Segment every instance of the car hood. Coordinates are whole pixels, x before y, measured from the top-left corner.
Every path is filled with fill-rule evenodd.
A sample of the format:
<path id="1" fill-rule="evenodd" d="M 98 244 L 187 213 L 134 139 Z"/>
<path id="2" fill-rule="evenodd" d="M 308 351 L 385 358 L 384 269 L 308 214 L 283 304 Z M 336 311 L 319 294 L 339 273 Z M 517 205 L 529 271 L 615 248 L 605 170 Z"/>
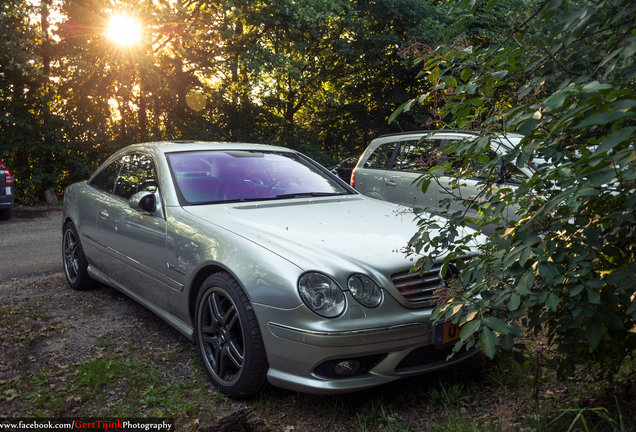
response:
<path id="1" fill-rule="evenodd" d="M 187 212 L 245 238 L 281 256 L 304 270 L 328 271 L 334 276 L 341 271 L 345 274 L 357 271 L 380 273 L 387 277 L 398 271 L 407 269 L 414 264 L 403 251 L 418 228 L 411 210 L 397 205 L 356 195 L 344 197 L 312 198 L 267 202 L 222 204 L 185 207 Z"/>

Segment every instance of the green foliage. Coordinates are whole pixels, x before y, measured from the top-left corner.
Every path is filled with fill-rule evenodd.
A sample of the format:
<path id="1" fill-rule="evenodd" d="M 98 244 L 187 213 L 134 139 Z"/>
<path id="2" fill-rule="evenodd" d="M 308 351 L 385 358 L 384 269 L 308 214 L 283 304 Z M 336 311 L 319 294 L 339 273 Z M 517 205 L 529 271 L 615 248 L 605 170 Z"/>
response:
<path id="1" fill-rule="evenodd" d="M 548 424 L 548 428 L 559 426 L 559 428 L 565 430 L 562 424 L 564 420 L 569 422 L 567 432 L 574 431 L 583 431 L 587 432 L 591 430 L 595 430 L 594 423 L 589 421 L 590 417 L 596 416 L 611 426 L 612 430 L 622 432 L 633 431 L 634 427 L 627 424 L 627 423 L 621 412 L 617 397 L 615 398 L 617 410 L 617 414 L 614 418 L 605 407 L 588 408 L 579 408 L 579 407 L 560 410 L 560 414 Z M 569 420 L 570 417 L 574 418 L 570 421 Z"/>
<path id="2" fill-rule="evenodd" d="M 60 192 L 67 184 L 86 178 L 111 153 L 133 142 L 170 139 L 191 139 L 254 142 L 287 146 L 304 151 L 326 165 L 360 154 L 372 139 L 381 133 L 400 131 L 400 127 L 386 125 L 386 119 L 402 100 L 431 86 L 418 75 L 419 68 L 402 54 L 413 39 L 432 43 L 437 33 L 453 20 L 447 7 L 424 0 L 388 0 L 352 2 L 344 0 L 260 1 L 231 0 L 155 2 L 120 1 L 116 5 L 90 0 L 73 0 L 30 2 L 23 0 L 0 0 L 0 72 L 0 155 L 14 173 L 17 191 L 23 201 L 33 201 L 51 187 Z M 144 25 L 141 43 L 127 46 L 114 43 L 105 32 L 111 14 L 126 14 Z M 415 128 L 427 118 L 415 109 L 400 119 L 402 128 Z"/>
<path id="3" fill-rule="evenodd" d="M 438 259 L 448 263 L 468 254 L 474 236 L 461 231 L 469 222 L 481 227 L 494 222 L 503 226 L 481 248 L 481 255 L 467 263 L 461 277 L 464 290 L 456 290 L 450 300 L 436 309 L 436 318 L 451 319 L 464 325 L 457 348 L 479 346 L 491 358 L 498 349 L 522 362 L 527 348 L 518 340 L 524 329 L 537 333 L 547 330 L 549 351 L 543 353 L 548 365 L 557 370 L 560 377 L 571 376 L 577 363 L 592 366 L 611 379 L 626 356 L 632 356 L 636 348 L 636 246 L 634 208 L 636 201 L 636 94 L 635 90 L 636 4 L 628 0 L 584 2 L 554 0 L 540 3 L 530 2 L 520 15 L 508 15 L 501 43 L 458 47 L 447 44 L 417 59 L 433 86 L 432 92 L 401 105 L 394 117 L 417 103 L 435 97 L 441 108 L 437 119 L 443 126 L 478 129 L 482 133 L 477 139 L 456 144 L 447 149 L 452 157 L 445 165 L 434 167 L 421 179 L 425 188 L 454 163 L 463 163 L 462 176 L 482 177 L 483 191 L 476 197 L 461 197 L 461 178 L 457 178 L 448 195 L 447 208 L 457 201 L 482 211 L 483 220 L 467 221 L 462 211 L 447 212 L 448 220 L 436 235 L 432 229 L 439 223 L 423 219 L 410 245 L 412 251 L 424 254 L 415 269 L 424 269 Z M 498 166 L 509 163 L 534 165 L 535 174 L 517 187 L 501 187 Z M 516 131 L 526 135 L 520 145 L 505 156 L 483 157 L 494 136 Z M 443 36 L 448 42 L 470 16 L 502 6 L 502 1 L 456 2 L 466 12 Z M 507 218 L 510 205 L 518 206 L 515 216 Z M 479 171 L 471 161 L 481 161 Z"/>

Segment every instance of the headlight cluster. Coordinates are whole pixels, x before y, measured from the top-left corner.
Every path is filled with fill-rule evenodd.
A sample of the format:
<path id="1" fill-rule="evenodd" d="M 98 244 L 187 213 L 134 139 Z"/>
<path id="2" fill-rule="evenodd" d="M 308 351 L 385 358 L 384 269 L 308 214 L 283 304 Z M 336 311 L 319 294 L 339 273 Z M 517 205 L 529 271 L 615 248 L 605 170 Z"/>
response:
<path id="1" fill-rule="evenodd" d="M 357 301 L 363 305 L 372 308 L 377 306 L 381 303 L 382 297 L 382 293 L 378 285 L 371 279 L 363 275 L 353 275 L 348 280 L 348 287 L 350 292 Z"/>
<path id="2" fill-rule="evenodd" d="M 299 291 L 302 298 L 309 308 L 321 316 L 332 318 L 341 314 L 345 307 L 345 299 L 343 293 L 335 281 L 324 275 L 319 273 L 307 273 L 299 279 Z"/>
<path id="3" fill-rule="evenodd" d="M 331 318 L 339 316 L 344 310 L 346 306 L 345 297 L 341 289 L 336 282 L 327 276 L 320 273 L 311 272 L 303 275 L 300 279 L 298 285 L 299 292 L 306 305 L 314 312 L 324 317 Z M 371 279 L 363 275 L 352 275 L 348 281 L 348 288 L 354 298 L 361 304 L 367 307 L 376 307 L 382 302 L 382 292 L 378 285 Z"/>

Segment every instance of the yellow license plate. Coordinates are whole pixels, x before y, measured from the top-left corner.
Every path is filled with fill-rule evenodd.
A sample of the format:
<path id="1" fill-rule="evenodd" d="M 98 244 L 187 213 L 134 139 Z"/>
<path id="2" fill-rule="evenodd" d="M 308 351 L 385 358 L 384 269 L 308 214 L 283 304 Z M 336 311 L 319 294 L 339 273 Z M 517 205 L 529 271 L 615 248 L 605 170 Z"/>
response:
<path id="1" fill-rule="evenodd" d="M 437 324 L 437 334 L 436 345 L 439 346 L 458 340 L 461 332 L 461 327 L 457 324 L 453 324 L 452 321 L 447 321 L 442 323 Z"/>

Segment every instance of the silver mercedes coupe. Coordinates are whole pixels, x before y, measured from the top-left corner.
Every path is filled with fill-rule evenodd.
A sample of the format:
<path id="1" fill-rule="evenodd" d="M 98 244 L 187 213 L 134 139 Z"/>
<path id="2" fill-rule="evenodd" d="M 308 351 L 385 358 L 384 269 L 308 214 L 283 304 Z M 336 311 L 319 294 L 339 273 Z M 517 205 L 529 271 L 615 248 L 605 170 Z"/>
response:
<path id="1" fill-rule="evenodd" d="M 131 145 L 115 153 L 86 181 L 71 185 L 65 190 L 63 210 L 63 260 L 69 286 L 79 291 L 99 283 L 115 287 L 159 316 L 195 343 L 207 374 L 214 385 L 233 399 L 253 396 L 267 384 L 306 393 L 333 394 L 359 390 L 444 367 L 473 355 L 475 350 L 459 353 L 447 361 L 459 333 L 451 323 L 432 323 L 430 318 L 436 291 L 444 285 L 439 264 L 422 276 L 408 272 L 413 263 L 402 251 L 418 228 L 412 214 L 397 206 L 361 195 L 323 167 L 295 150 L 264 145 L 199 142 L 161 142 Z"/>

